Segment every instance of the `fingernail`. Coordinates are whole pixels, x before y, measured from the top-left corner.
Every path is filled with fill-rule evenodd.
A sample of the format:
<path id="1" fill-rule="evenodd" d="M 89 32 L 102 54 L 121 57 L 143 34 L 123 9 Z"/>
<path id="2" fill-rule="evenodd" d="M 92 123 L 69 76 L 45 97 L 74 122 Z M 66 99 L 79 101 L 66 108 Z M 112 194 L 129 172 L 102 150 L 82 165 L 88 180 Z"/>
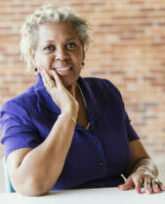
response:
<path id="1" fill-rule="evenodd" d="M 155 192 L 158 193 L 161 191 L 159 189 L 155 189 Z"/>
<path id="2" fill-rule="evenodd" d="M 141 190 L 139 189 L 137 189 L 137 193 L 140 194 L 141 194 Z"/>
<path id="3" fill-rule="evenodd" d="M 118 185 L 118 188 L 121 189 L 122 185 Z"/>
<path id="4" fill-rule="evenodd" d="M 152 192 L 149 188 L 147 191 L 150 195 Z"/>
<path id="5" fill-rule="evenodd" d="M 41 66 L 38 68 L 41 73 L 43 71 L 43 67 Z"/>

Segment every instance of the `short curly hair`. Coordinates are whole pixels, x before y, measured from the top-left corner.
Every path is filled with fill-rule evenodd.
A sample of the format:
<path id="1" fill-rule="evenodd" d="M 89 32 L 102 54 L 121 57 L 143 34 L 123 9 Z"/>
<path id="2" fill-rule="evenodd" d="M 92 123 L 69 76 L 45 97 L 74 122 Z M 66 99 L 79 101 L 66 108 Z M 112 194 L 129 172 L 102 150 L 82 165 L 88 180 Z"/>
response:
<path id="1" fill-rule="evenodd" d="M 72 23 L 72 24 L 77 32 L 80 40 L 85 50 L 87 50 L 91 41 L 91 29 L 89 23 L 84 19 L 75 14 L 74 14 L 73 10 L 69 7 L 57 7 L 49 5 L 46 5 L 41 7 L 37 10 L 31 15 L 30 15 L 24 23 L 21 28 L 21 40 L 20 44 L 21 52 L 23 58 L 27 65 L 27 70 L 31 72 L 35 69 L 34 68 L 32 61 L 31 50 L 35 50 L 37 42 L 37 32 L 40 24 L 53 23 L 68 22 Z"/>

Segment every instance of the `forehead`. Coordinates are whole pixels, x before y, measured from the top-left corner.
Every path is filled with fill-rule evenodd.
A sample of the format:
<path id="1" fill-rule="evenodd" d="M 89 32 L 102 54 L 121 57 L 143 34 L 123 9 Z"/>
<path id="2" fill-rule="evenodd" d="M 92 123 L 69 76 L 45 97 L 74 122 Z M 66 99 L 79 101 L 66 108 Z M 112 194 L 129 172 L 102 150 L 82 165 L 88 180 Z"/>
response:
<path id="1" fill-rule="evenodd" d="M 70 38 L 78 38 L 78 36 L 77 32 L 74 27 L 71 23 L 50 23 L 48 24 L 44 24 L 39 26 L 39 34 L 38 32 L 39 41 L 46 41 L 50 40 L 51 41 L 60 40 L 64 40 Z"/>

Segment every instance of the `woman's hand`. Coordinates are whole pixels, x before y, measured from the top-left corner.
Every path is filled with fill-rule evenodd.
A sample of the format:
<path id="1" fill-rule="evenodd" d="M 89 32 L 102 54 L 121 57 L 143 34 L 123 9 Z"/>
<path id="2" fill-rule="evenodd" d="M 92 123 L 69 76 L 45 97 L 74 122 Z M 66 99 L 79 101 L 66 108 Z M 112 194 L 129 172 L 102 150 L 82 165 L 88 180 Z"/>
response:
<path id="1" fill-rule="evenodd" d="M 165 190 L 165 187 L 162 186 L 162 182 L 155 176 L 145 167 L 139 167 L 136 171 L 129 176 L 126 181 L 125 184 L 119 185 L 119 189 L 123 190 L 136 189 L 137 193 L 142 193 L 142 188 L 144 187 L 145 192 L 150 193 L 148 194 L 154 193 L 158 193 L 164 190 Z"/>
<path id="2" fill-rule="evenodd" d="M 51 78 L 45 69 L 41 67 L 40 70 L 41 75 L 46 89 L 51 96 L 54 101 L 61 110 L 61 113 L 66 114 L 71 114 L 75 117 L 77 117 L 77 115 L 79 107 L 77 100 L 75 98 L 75 88 L 76 87 L 72 86 L 69 91 L 65 88 L 60 79 L 57 73 L 53 70 L 52 71 L 52 75 L 53 73 L 54 80 L 52 79 Z"/>

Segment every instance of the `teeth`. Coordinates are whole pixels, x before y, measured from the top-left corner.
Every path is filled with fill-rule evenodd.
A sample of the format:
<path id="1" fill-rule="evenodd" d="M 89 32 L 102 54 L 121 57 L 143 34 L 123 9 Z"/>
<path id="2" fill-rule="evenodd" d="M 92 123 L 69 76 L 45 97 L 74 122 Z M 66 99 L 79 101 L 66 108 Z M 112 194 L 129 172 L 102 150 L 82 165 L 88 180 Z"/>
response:
<path id="1" fill-rule="evenodd" d="M 71 68 L 69 67 L 65 67 L 67 68 L 62 67 L 64 68 L 56 68 L 57 71 L 67 71 Z"/>

